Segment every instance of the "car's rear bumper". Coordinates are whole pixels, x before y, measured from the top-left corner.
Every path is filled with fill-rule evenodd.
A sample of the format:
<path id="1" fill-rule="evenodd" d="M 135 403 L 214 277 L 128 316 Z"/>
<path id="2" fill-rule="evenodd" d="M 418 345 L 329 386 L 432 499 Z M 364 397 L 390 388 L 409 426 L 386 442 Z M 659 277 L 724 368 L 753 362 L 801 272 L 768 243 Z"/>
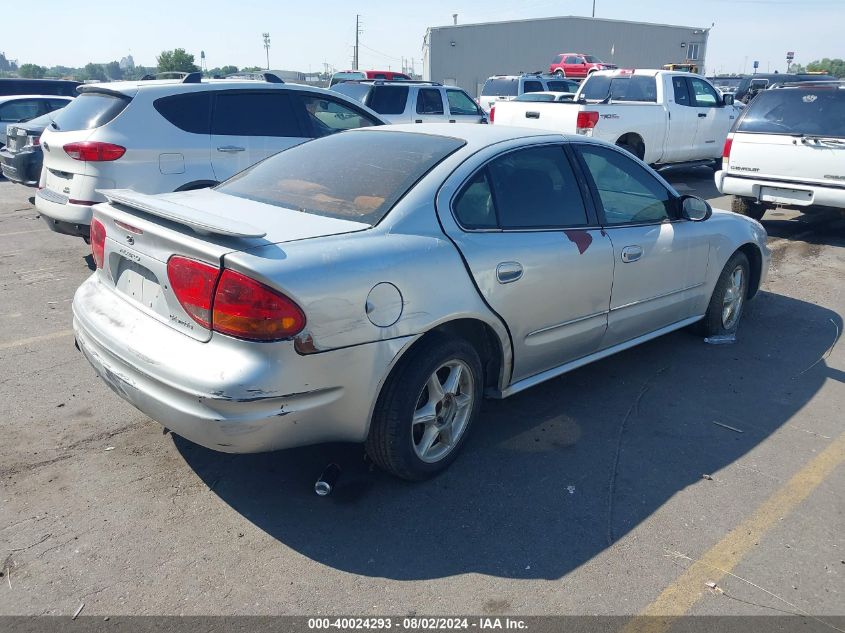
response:
<path id="1" fill-rule="evenodd" d="M 297 354 L 292 342 L 251 343 L 215 333 L 207 343 L 196 340 L 149 316 L 98 279 L 99 273 L 92 275 L 77 291 L 73 300 L 74 328 L 77 345 L 105 382 L 124 399 L 177 434 L 210 449 L 235 453 L 258 452 L 330 441 L 363 441 L 368 431 L 372 409 L 382 383 L 400 350 L 415 337 L 408 337 L 309 355 Z"/>
<path id="2" fill-rule="evenodd" d="M 92 211 L 92 205 L 81 205 L 70 203 L 67 197 L 47 189 L 39 189 L 35 196 L 35 206 L 49 227 L 56 232 L 73 235 L 85 236 L 89 234 Z"/>
<path id="3" fill-rule="evenodd" d="M 4 148 L 0 153 L 0 168 L 4 177 L 10 181 L 29 186 L 34 186 L 38 184 L 41 165 L 40 154 L 32 151 L 26 151 L 10 152 Z"/>
<path id="4" fill-rule="evenodd" d="M 768 179 L 764 180 L 751 177 L 738 177 L 722 170 L 715 173 L 715 180 L 716 186 L 721 193 L 754 199 L 764 203 L 803 207 L 812 206 L 819 206 L 841 208 L 845 209 L 845 186 L 835 187 L 828 187 L 820 184 Z"/>

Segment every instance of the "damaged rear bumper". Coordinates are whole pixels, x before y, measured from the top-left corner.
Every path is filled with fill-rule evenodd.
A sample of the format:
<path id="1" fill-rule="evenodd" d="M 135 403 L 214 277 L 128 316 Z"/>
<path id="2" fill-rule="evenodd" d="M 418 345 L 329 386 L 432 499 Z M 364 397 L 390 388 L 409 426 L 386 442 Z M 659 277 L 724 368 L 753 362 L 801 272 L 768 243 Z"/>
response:
<path id="1" fill-rule="evenodd" d="M 408 341 L 403 338 L 304 356 L 297 353 L 292 342 L 254 343 L 214 334 L 209 342 L 197 341 L 149 316 L 92 276 L 78 289 L 73 302 L 75 342 L 100 376 L 115 392 L 145 414 L 189 440 L 213 450 L 236 453 L 259 452 L 330 441 L 363 441 L 366 437 L 374 401 L 397 353 Z"/>

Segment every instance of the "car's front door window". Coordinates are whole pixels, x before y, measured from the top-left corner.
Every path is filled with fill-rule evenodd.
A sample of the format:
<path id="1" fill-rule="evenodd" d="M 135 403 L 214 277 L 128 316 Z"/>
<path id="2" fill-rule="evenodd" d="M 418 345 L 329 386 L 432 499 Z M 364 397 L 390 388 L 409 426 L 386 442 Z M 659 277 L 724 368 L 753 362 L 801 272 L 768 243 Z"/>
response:
<path id="1" fill-rule="evenodd" d="M 642 223 L 658 223 L 672 218 L 674 198 L 669 190 L 638 164 L 621 152 L 596 145 L 580 145 L 579 150 L 597 191 L 604 211 L 606 225 L 620 225 Z"/>
<path id="2" fill-rule="evenodd" d="M 690 78 L 689 80 L 692 96 L 697 107 L 717 107 L 719 104 L 719 97 L 714 88 L 706 82 L 697 78 Z"/>

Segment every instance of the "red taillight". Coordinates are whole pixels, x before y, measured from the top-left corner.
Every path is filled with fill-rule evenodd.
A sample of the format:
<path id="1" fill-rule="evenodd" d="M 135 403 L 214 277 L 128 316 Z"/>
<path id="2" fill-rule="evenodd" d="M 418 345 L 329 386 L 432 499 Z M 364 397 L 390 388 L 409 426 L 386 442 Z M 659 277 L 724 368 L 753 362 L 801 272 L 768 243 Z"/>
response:
<path id="1" fill-rule="evenodd" d="M 89 235 L 93 258 L 97 269 L 103 268 L 104 264 L 104 254 L 106 234 L 105 226 L 98 219 L 93 219 L 90 226 L 90 233 Z"/>
<path id="2" fill-rule="evenodd" d="M 577 114 L 576 124 L 577 132 L 583 134 L 584 131 L 593 129 L 599 120 L 599 113 L 596 111 L 582 111 Z"/>
<path id="3" fill-rule="evenodd" d="M 29 144 L 32 146 L 39 146 L 40 144 L 40 136 L 29 136 Z"/>
<path id="4" fill-rule="evenodd" d="M 495 106 L 491 106 L 489 114 L 489 121 L 490 123 L 494 123 L 495 113 Z"/>
<path id="5" fill-rule="evenodd" d="M 223 271 L 209 264 L 179 256 L 172 256 L 167 263 L 168 278 L 173 291 L 184 310 L 199 324 L 216 332 L 250 340 L 263 341 L 279 340 L 293 336 L 304 328 L 306 320 L 300 308 L 287 297 L 267 286 L 240 273 L 227 269 Z"/>
<path id="6" fill-rule="evenodd" d="M 172 290 L 183 309 L 198 323 L 206 328 L 211 328 L 211 311 L 215 285 L 220 274 L 220 270 L 216 267 L 199 261 L 179 256 L 173 256 L 167 262 L 167 274 Z"/>
<path id="7" fill-rule="evenodd" d="M 220 278 L 214 298 L 212 323 L 215 331 L 241 338 L 264 341 L 284 339 L 299 333 L 305 326 L 305 316 L 297 305 L 286 296 L 240 273 L 230 270 L 224 270 Z"/>
<path id="8" fill-rule="evenodd" d="M 722 155 L 723 159 L 729 159 L 732 147 L 733 138 L 727 137 L 725 142 Z"/>
<path id="9" fill-rule="evenodd" d="M 73 159 L 88 162 L 94 162 L 113 161 L 122 157 L 126 150 L 124 147 L 114 144 L 91 141 L 83 141 L 85 142 L 70 143 L 63 146 L 63 150 Z"/>

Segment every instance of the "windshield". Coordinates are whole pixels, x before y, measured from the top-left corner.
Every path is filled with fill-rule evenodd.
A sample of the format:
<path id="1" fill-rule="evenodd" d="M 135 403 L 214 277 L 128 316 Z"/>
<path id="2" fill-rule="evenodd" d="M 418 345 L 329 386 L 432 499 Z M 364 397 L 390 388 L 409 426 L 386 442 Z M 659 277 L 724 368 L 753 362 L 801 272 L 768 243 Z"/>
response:
<path id="1" fill-rule="evenodd" d="M 96 92 L 85 92 L 61 109 L 54 113 L 52 125 L 53 129 L 63 131 L 74 131 L 95 129 L 111 121 L 127 107 L 131 99 L 127 96 Z"/>
<path id="2" fill-rule="evenodd" d="M 845 138 L 845 88 L 827 88 L 822 87 L 813 89 L 793 89 L 789 88 L 768 90 L 759 94 L 747 108 L 738 126 L 738 132 L 832 137 Z"/>
<path id="3" fill-rule="evenodd" d="M 603 101 L 610 93 L 612 101 L 656 102 L 657 98 L 656 82 L 655 77 L 644 75 L 618 76 L 592 75 L 583 85 L 581 97 L 589 101 Z"/>
<path id="4" fill-rule="evenodd" d="M 448 137 L 416 133 L 392 132 L 346 132 L 304 143 L 279 153 L 249 168 L 216 188 L 222 193 L 300 212 L 375 225 L 386 215 L 397 201 L 421 178 L 442 160 L 464 145 L 464 141 Z"/>
<path id="5" fill-rule="evenodd" d="M 490 78 L 485 83 L 482 89 L 482 96 L 516 96 L 518 93 L 518 80 L 515 78 Z"/>

